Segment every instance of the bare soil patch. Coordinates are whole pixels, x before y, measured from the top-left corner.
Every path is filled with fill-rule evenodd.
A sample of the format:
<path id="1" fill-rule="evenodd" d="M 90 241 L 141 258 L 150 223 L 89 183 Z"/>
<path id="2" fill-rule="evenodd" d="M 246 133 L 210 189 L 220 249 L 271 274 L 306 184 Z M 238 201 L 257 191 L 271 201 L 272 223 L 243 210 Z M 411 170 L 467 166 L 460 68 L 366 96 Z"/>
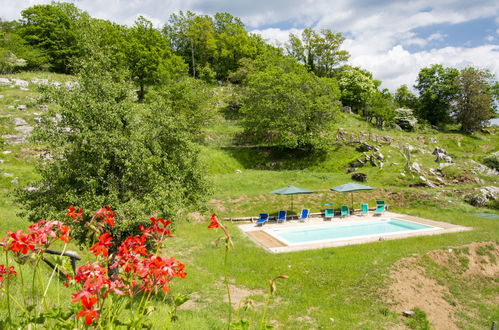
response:
<path id="1" fill-rule="evenodd" d="M 418 307 L 427 314 L 427 318 L 433 327 L 437 329 L 459 329 L 457 316 L 459 311 L 463 311 L 465 307 L 460 305 L 458 301 L 452 299 L 453 303 L 449 303 L 451 295 L 447 287 L 440 284 L 434 279 L 427 276 L 426 271 L 420 264 L 422 256 L 415 256 L 399 260 L 393 267 L 390 276 L 392 281 L 385 295 L 387 301 L 392 307 L 398 313 Z M 427 254 L 437 264 L 448 269 L 452 273 L 463 278 L 478 278 L 486 280 L 493 280 L 499 278 L 499 245 L 494 242 L 477 242 L 464 246 L 432 251 Z"/>

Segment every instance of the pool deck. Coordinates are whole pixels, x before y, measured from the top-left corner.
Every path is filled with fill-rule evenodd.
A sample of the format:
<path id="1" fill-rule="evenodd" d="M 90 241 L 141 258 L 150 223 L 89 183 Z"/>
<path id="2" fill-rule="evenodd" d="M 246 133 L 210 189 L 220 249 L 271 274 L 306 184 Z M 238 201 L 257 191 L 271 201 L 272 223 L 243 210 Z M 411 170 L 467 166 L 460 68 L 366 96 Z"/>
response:
<path id="1" fill-rule="evenodd" d="M 450 224 L 450 223 L 431 220 L 418 217 L 395 213 L 386 211 L 382 216 L 364 215 L 363 216 L 355 215 L 342 218 L 337 217 L 327 221 L 322 218 L 309 218 L 306 222 L 301 222 L 294 220 L 283 223 L 268 222 L 262 226 L 258 226 L 254 223 L 239 225 L 240 230 L 258 245 L 272 253 L 280 253 L 322 248 L 361 244 L 378 241 L 404 238 L 418 236 L 437 235 L 441 234 L 472 230 L 474 228 Z M 382 234 L 366 237 L 339 239 L 326 242 L 311 243 L 307 243 L 290 246 L 282 242 L 273 236 L 264 231 L 263 229 L 281 228 L 308 228 L 320 225 L 354 224 L 360 222 L 387 218 L 394 218 L 411 221 L 440 228 L 422 231 L 408 232 L 388 235 Z"/>

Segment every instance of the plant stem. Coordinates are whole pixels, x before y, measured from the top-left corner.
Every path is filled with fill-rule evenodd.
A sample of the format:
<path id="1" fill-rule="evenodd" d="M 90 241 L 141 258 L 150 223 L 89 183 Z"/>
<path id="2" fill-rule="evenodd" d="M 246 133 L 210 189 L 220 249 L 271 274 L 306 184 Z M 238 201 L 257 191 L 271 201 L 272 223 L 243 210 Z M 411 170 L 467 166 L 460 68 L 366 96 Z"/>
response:
<path id="1" fill-rule="evenodd" d="M 266 314 L 272 293 L 271 289 L 269 289 L 269 291 L 268 295 L 266 299 L 265 306 L 263 312 L 262 319 L 260 325 L 260 329 L 264 329 L 265 323 Z"/>
<path id="2" fill-rule="evenodd" d="M 227 274 L 227 265 L 229 248 L 226 244 L 225 252 L 224 263 L 224 281 L 226 286 L 228 299 L 229 306 L 228 319 L 228 329 L 230 329 L 231 322 L 232 316 L 232 305 L 231 300 L 230 289 Z"/>
<path id="3" fill-rule="evenodd" d="M 7 296 L 8 318 L 8 323 L 10 326 L 12 321 L 11 317 L 10 298 L 10 282 L 11 281 L 7 280 L 6 288 Z M 8 270 L 9 267 L 9 263 L 8 256 L 7 252 L 5 252 L 5 257 L 6 261 L 5 263 Z"/>

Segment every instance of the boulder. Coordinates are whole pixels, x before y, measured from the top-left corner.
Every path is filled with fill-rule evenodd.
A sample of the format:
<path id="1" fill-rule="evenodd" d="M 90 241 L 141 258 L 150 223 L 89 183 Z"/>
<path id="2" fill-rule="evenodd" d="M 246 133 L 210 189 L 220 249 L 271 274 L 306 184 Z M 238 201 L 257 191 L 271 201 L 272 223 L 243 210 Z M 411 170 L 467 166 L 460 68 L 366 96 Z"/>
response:
<path id="1" fill-rule="evenodd" d="M 397 125 L 402 129 L 406 131 L 413 131 L 418 121 L 415 117 L 412 109 L 402 108 L 400 108 L 395 110 L 395 118 L 394 116 L 395 124 Z"/>
<path id="2" fill-rule="evenodd" d="M 378 149 L 374 146 L 364 142 L 365 143 L 362 143 L 355 149 L 360 152 L 365 152 L 375 150 L 377 150 Z"/>
<path id="3" fill-rule="evenodd" d="M 0 79 L 0 86 L 5 85 L 9 85 L 10 83 L 10 79 L 2 77 Z"/>
<path id="4" fill-rule="evenodd" d="M 22 87 L 28 87 L 29 83 L 30 82 L 21 79 L 17 79 L 15 78 L 11 80 L 13 81 L 11 82 L 13 82 L 15 86 Z"/>
<path id="5" fill-rule="evenodd" d="M 412 172 L 414 172 L 419 174 L 423 173 L 423 171 L 421 167 L 418 162 L 413 162 L 410 166 L 411 173 Z"/>
<path id="6" fill-rule="evenodd" d="M 351 114 L 353 114 L 352 109 L 351 111 L 351 107 L 347 106 L 344 106 L 341 110 L 341 112 Z"/>
<path id="7" fill-rule="evenodd" d="M 353 180 L 361 182 L 367 182 L 367 175 L 363 173 L 353 173 L 351 177 Z"/>
<path id="8" fill-rule="evenodd" d="M 443 153 L 437 153 L 436 156 L 435 162 L 439 162 L 442 161 L 446 163 L 452 163 L 453 161 L 451 157 Z"/>
<path id="9" fill-rule="evenodd" d="M 441 154 L 447 155 L 447 151 L 446 150 L 441 148 L 437 146 L 437 148 L 436 146 L 432 153 L 434 155 L 436 155 L 440 153 Z"/>
<path id="10" fill-rule="evenodd" d="M 17 110 L 23 111 L 27 110 L 27 106 L 25 105 L 18 105 L 17 108 Z"/>
<path id="11" fill-rule="evenodd" d="M 365 164 L 365 163 L 362 159 L 358 158 L 360 159 L 355 160 L 351 162 L 350 162 L 349 166 L 355 168 L 363 167 Z"/>
<path id="12" fill-rule="evenodd" d="M 469 204 L 476 207 L 483 207 L 487 201 L 484 197 L 478 194 L 470 194 L 464 197 L 464 201 Z"/>
<path id="13" fill-rule="evenodd" d="M 46 111 L 48 110 L 48 106 L 44 104 L 39 104 L 38 107 L 41 111 Z"/>
<path id="14" fill-rule="evenodd" d="M 27 125 L 26 119 L 25 121 L 23 118 L 15 118 L 12 120 L 12 124 L 14 124 L 16 126 L 20 126 Z"/>

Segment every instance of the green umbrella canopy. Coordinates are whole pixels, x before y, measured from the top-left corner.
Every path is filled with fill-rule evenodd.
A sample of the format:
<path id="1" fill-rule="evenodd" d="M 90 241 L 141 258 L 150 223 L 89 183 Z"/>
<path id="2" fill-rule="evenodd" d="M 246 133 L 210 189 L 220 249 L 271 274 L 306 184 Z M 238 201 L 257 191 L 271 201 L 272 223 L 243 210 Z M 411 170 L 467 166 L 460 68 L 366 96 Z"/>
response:
<path id="1" fill-rule="evenodd" d="M 269 192 L 273 194 L 286 195 L 303 194 L 307 194 L 314 193 L 314 191 L 294 186 L 289 186 L 284 188 L 282 188 L 271 192 Z"/>
<path id="2" fill-rule="evenodd" d="M 365 190 L 372 190 L 376 189 L 369 186 L 364 185 L 351 182 L 349 183 L 330 188 L 330 190 L 340 192 L 349 192 Z"/>
<path id="3" fill-rule="evenodd" d="M 269 192 L 273 194 L 286 195 L 291 195 L 291 211 L 293 208 L 293 195 L 298 194 L 309 194 L 314 193 L 314 191 L 294 186 L 289 186 L 284 188 L 282 188 L 271 192 Z"/>
<path id="4" fill-rule="evenodd" d="M 345 193 L 357 191 L 370 190 L 374 190 L 375 188 L 368 186 L 351 182 L 349 183 L 330 188 L 330 190 Z M 351 195 L 351 205 L 353 211 L 353 195 Z"/>

